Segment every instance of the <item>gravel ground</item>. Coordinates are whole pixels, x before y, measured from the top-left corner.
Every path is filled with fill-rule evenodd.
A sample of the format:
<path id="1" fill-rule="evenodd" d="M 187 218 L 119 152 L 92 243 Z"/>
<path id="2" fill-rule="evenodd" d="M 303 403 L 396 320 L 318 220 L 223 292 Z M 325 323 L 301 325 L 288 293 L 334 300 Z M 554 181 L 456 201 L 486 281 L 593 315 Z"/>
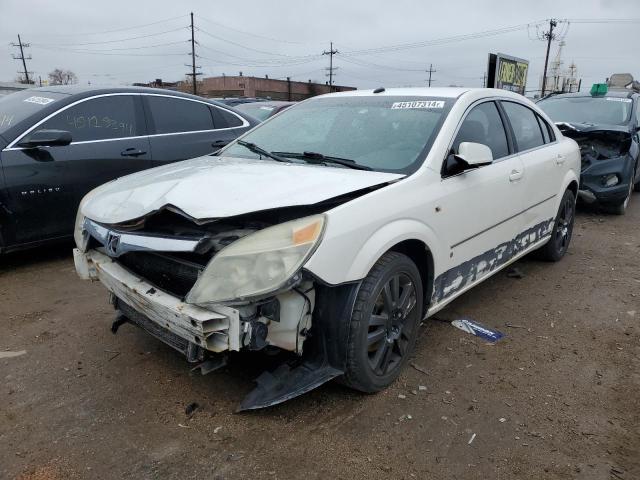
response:
<path id="1" fill-rule="evenodd" d="M 359 394 L 332 383 L 288 403 L 265 410 L 241 414 L 232 413 L 259 371 L 255 355 L 236 359 L 223 371 L 206 376 L 191 373 L 185 361 L 168 347 L 131 326 L 124 325 L 115 337 L 109 330 L 113 314 L 103 287 L 76 278 L 69 246 L 37 250 L 0 258 L 0 478 L 45 479 L 153 478 L 350 479 L 640 479 L 640 194 L 636 194 L 626 217 L 580 211 L 570 252 L 559 264 L 549 264 L 526 258 L 514 265 L 525 275 L 519 280 L 501 272 L 458 299 L 423 326 L 412 364 L 389 390 L 375 395 Z M 506 336 L 493 346 L 452 327 L 447 321 L 465 316 L 502 331 Z M 188 417 L 184 409 L 195 401 L 200 406 Z M 24 351 L 21 355 L 7 358 L 7 353 Z"/>

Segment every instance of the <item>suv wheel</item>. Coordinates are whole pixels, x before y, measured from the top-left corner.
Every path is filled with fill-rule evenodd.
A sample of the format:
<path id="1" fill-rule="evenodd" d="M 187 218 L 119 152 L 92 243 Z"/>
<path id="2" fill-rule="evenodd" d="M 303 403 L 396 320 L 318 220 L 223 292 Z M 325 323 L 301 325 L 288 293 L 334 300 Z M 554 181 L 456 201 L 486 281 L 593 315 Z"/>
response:
<path id="1" fill-rule="evenodd" d="M 414 346 L 423 308 L 423 289 L 419 271 L 411 259 L 405 255 L 397 252 L 388 252 L 380 258 L 363 281 L 357 296 L 351 321 L 348 342 L 346 370 L 342 382 L 355 389 L 369 393 L 378 391 L 386 387 L 396 379 L 409 358 Z"/>
<path id="2" fill-rule="evenodd" d="M 544 260 L 556 262 L 562 258 L 568 249 L 571 240 L 575 217 L 575 196 L 571 190 L 566 190 L 561 201 L 552 232 L 550 240 L 539 250 L 540 257 Z"/>

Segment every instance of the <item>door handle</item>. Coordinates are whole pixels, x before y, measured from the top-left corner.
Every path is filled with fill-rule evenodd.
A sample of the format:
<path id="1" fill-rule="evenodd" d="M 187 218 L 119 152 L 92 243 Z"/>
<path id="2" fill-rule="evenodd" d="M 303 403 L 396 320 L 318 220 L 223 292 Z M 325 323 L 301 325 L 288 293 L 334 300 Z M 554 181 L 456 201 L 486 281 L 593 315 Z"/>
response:
<path id="1" fill-rule="evenodd" d="M 212 147 L 219 148 L 221 148 L 227 145 L 227 144 L 231 142 L 227 140 L 219 140 L 212 142 Z"/>
<path id="2" fill-rule="evenodd" d="M 522 171 L 521 171 L 514 169 L 510 172 L 509 179 L 512 183 L 521 179 L 523 175 Z"/>
<path id="3" fill-rule="evenodd" d="M 129 148 L 128 148 L 121 152 L 121 156 L 128 157 L 137 157 L 146 154 L 147 152 L 141 150 L 133 147 Z"/>
<path id="4" fill-rule="evenodd" d="M 564 164 L 565 160 L 565 156 L 561 154 L 558 154 L 556 157 L 556 161 L 557 165 L 561 165 Z"/>

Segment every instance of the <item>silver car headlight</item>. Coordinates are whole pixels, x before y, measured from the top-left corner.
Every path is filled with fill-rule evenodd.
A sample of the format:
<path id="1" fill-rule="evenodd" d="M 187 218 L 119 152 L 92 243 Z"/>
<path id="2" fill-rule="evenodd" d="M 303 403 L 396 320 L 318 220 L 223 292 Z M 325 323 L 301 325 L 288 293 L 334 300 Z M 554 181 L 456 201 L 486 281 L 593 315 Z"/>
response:
<path id="1" fill-rule="evenodd" d="M 285 287 L 314 251 L 321 239 L 325 223 L 325 215 L 315 215 L 269 227 L 240 239 L 221 250 L 209 263 L 187 296 L 186 302 L 199 305 L 236 300 L 242 300 L 275 292 Z"/>

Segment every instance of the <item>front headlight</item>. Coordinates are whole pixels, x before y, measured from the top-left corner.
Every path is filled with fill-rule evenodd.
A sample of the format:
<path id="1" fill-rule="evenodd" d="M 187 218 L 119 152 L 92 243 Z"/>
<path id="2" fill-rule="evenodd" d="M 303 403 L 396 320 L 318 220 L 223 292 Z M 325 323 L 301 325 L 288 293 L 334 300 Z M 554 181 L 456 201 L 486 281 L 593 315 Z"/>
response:
<path id="1" fill-rule="evenodd" d="M 200 276 L 186 298 L 186 302 L 194 304 L 218 303 L 233 300 L 240 300 L 274 292 L 284 287 L 292 278 L 314 251 L 322 236 L 325 220 L 324 215 L 315 215 L 269 227 L 240 239 L 220 251 L 211 261 Z"/>

